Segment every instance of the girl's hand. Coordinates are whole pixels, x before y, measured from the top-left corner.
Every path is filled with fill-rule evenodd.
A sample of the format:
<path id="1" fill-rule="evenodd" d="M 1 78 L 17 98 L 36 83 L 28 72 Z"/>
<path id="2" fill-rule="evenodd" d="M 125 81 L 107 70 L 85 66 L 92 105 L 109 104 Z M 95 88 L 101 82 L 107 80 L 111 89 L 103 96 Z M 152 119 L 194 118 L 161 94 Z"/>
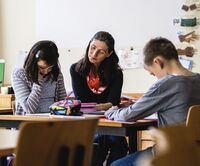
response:
<path id="1" fill-rule="evenodd" d="M 43 75 L 39 72 L 38 73 L 38 82 L 41 83 L 42 83 L 44 79 Z"/>
<path id="2" fill-rule="evenodd" d="M 117 106 L 113 106 L 109 109 L 114 110 L 116 110 L 120 108 Z"/>

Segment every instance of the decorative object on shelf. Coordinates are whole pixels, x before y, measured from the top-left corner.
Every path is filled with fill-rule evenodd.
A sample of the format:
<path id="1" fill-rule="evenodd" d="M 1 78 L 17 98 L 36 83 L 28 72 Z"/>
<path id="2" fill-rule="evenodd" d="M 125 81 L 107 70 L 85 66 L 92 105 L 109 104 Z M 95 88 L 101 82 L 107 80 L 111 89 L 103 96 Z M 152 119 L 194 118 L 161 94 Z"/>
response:
<path id="1" fill-rule="evenodd" d="M 178 55 L 184 55 L 188 57 L 193 57 L 194 53 L 195 52 L 193 47 L 188 47 L 190 46 L 186 47 L 185 49 L 177 49 L 178 53 Z"/>
<path id="2" fill-rule="evenodd" d="M 182 65 L 186 68 L 190 70 L 192 69 L 193 65 L 193 61 L 188 59 L 182 58 L 184 57 L 179 57 L 179 60 Z"/>
<path id="3" fill-rule="evenodd" d="M 187 12 L 189 9 L 192 10 L 193 10 L 197 9 L 197 5 L 195 4 L 193 4 L 189 6 L 185 5 L 183 5 L 181 9 Z"/>
<path id="4" fill-rule="evenodd" d="M 173 24 L 176 25 L 174 24 L 179 24 L 180 23 L 180 19 L 173 19 Z"/>
<path id="5" fill-rule="evenodd" d="M 181 64 L 185 67 L 190 70 L 194 67 L 193 58 L 191 57 L 198 55 L 197 51 L 199 50 L 195 49 L 199 47 L 197 45 L 199 42 L 199 32 L 200 18 L 199 19 L 200 13 L 199 14 L 200 8 L 200 1 L 198 0 L 184 0 L 184 1 L 181 7 L 181 10 L 183 10 L 183 15 L 178 18 L 173 19 L 173 23 L 174 25 L 178 24 L 177 28 L 182 29 L 177 32 L 177 33 L 179 40 L 183 44 L 179 45 L 177 50 Z M 189 42 L 191 44 L 189 45 L 188 45 Z M 187 43 L 187 44 L 186 46 L 185 43 Z"/>
<path id="6" fill-rule="evenodd" d="M 190 41 L 196 41 L 194 40 L 198 39 L 198 37 L 195 33 L 195 31 L 191 31 L 193 32 L 190 32 L 184 35 L 180 34 L 178 37 L 179 37 L 180 42 L 186 42 L 190 43 Z"/>
<path id="7" fill-rule="evenodd" d="M 197 25 L 197 18 L 195 17 L 193 18 L 181 18 L 181 26 L 189 27 L 193 27 Z"/>
<path id="8" fill-rule="evenodd" d="M 190 17 L 186 18 L 185 17 L 180 19 L 177 18 L 173 19 L 173 24 L 175 25 L 176 24 L 180 24 L 180 26 L 187 27 L 193 27 L 197 25 L 198 24 L 199 26 L 199 18 L 194 17 L 190 18 L 188 18 Z"/>

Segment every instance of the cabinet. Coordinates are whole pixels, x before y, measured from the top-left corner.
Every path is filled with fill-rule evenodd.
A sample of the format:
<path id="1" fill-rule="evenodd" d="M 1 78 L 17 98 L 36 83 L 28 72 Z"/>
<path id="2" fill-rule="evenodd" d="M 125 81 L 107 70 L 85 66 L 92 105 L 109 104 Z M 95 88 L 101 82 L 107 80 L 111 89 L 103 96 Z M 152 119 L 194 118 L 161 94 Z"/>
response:
<path id="1" fill-rule="evenodd" d="M 13 113 L 14 107 L 15 96 L 12 94 L 0 94 L 0 114 L 5 113 Z"/>
<path id="2" fill-rule="evenodd" d="M 138 150 L 143 150 L 147 148 L 148 147 L 150 147 L 154 145 L 155 143 L 151 137 L 149 131 L 147 130 L 145 131 L 139 131 L 138 134 Z"/>

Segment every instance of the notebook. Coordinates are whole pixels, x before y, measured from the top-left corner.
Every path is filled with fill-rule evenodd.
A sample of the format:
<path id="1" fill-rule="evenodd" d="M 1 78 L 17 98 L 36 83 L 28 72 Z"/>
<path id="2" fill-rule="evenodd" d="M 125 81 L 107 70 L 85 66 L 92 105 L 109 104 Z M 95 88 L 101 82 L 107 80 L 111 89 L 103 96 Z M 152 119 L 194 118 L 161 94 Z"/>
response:
<path id="1" fill-rule="evenodd" d="M 154 120 L 158 119 L 157 113 L 155 113 L 151 115 L 144 118 L 145 119 Z"/>
<path id="2" fill-rule="evenodd" d="M 104 115 L 105 111 L 106 110 L 98 111 L 96 109 L 96 103 L 81 103 L 81 107 L 80 111 L 84 113 L 85 114 L 101 115 Z"/>

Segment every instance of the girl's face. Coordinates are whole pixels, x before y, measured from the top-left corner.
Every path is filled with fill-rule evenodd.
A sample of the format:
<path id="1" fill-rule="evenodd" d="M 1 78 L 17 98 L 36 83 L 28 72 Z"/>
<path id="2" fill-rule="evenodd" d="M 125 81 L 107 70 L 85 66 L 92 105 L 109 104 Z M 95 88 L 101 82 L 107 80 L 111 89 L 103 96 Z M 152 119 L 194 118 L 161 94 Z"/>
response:
<path id="1" fill-rule="evenodd" d="M 47 75 L 50 71 L 51 72 L 52 69 L 54 65 L 49 65 L 45 62 L 47 61 L 41 60 L 40 60 L 37 62 L 39 73 L 43 76 Z"/>
<path id="2" fill-rule="evenodd" d="M 97 67 L 100 65 L 103 60 L 111 55 L 112 51 L 109 54 L 108 48 L 105 42 L 98 40 L 94 39 L 90 44 L 88 54 L 89 61 Z"/>

